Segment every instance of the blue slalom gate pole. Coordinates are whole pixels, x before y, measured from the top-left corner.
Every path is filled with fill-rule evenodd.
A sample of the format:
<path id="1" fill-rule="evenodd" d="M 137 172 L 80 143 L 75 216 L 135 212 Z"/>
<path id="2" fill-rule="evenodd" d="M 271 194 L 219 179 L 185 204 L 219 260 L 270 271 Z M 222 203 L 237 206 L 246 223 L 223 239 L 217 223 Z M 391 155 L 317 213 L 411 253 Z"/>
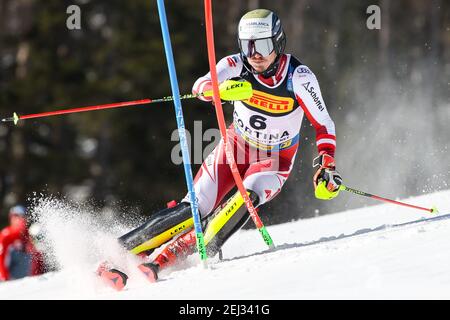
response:
<path id="1" fill-rule="evenodd" d="M 206 268 L 206 261 L 207 257 L 200 217 L 199 216 L 197 199 L 195 193 L 189 151 L 186 136 L 184 120 L 181 103 L 175 65 L 172 49 L 166 14 L 164 0 L 157 0 L 158 9 L 164 44 L 170 79 L 171 86 L 175 109 L 181 148 L 185 174 L 191 207 L 193 218 L 197 244 L 197 248 L 200 255 L 201 260 Z"/>

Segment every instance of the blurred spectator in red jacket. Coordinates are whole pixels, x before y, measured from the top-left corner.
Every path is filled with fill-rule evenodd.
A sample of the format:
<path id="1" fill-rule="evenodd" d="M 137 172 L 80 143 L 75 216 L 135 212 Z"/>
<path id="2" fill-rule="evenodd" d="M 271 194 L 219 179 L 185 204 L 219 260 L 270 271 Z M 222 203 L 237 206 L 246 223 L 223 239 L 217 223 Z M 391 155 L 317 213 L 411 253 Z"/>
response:
<path id="1" fill-rule="evenodd" d="M 9 217 L 10 225 L 3 229 L 0 233 L 0 281 L 12 280 L 44 273 L 43 260 L 42 254 L 36 249 L 28 230 L 27 215 L 25 207 L 18 205 L 11 208 L 9 212 Z"/>

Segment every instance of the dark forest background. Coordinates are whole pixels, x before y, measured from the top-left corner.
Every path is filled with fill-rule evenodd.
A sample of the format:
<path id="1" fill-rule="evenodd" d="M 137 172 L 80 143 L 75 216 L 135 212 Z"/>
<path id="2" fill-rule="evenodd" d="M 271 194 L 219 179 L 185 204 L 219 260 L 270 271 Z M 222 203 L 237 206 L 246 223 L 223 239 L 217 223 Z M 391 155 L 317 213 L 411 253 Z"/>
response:
<path id="1" fill-rule="evenodd" d="M 260 7 L 274 10 L 282 20 L 287 37 L 287 52 L 294 54 L 314 71 L 319 80 L 326 105 L 336 124 L 337 136 L 337 165 L 347 185 L 387 197 L 400 198 L 446 189 L 450 180 L 449 142 L 450 132 L 450 2 L 441 0 L 340 0 L 250 1 L 229 0 L 213 2 L 217 60 L 226 55 L 237 52 L 236 30 L 239 19 L 248 10 Z M 171 94 L 156 2 L 151 0 L 0 0 L 0 118 L 10 117 L 12 113 L 25 114 L 97 104 L 166 96 Z M 171 151 L 178 142 L 170 140 L 176 125 L 173 103 L 151 105 L 22 121 L 17 127 L 7 123 L 0 123 L 0 225 L 6 224 L 8 208 L 18 202 L 29 205 L 32 198 L 46 195 L 95 203 L 99 210 L 112 208 L 126 218 L 127 211 L 147 215 L 174 199 L 180 200 L 186 193 L 183 165 L 172 164 Z M 312 160 L 316 155 L 314 132 L 306 118 L 303 123 L 302 140 L 293 173 L 281 194 L 260 211 L 264 223 L 272 224 L 334 212 L 377 203 L 343 193 L 335 201 L 325 202 L 314 199 L 312 183 Z M 203 1 L 165 1 L 181 93 L 190 93 L 193 82 L 208 71 Z M 212 104 L 186 99 L 183 106 L 187 130 L 193 132 L 194 121 L 201 121 L 203 129 L 218 128 Z M 75 4 L 81 8 L 81 30 L 70 30 L 66 27 L 67 7 Z M 367 29 L 366 22 L 370 15 L 366 11 L 371 4 L 381 7 L 381 29 Z M 229 105 L 226 110 L 230 122 L 232 109 Z"/>

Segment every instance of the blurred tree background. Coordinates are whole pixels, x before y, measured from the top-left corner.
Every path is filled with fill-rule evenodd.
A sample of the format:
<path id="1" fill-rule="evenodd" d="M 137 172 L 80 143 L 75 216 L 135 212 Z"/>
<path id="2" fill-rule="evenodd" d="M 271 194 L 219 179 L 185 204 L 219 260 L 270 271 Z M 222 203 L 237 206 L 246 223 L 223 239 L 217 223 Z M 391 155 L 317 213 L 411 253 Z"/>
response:
<path id="1" fill-rule="evenodd" d="M 246 11 L 260 7 L 273 10 L 281 17 L 287 36 L 287 52 L 295 55 L 316 73 L 329 111 L 336 123 L 338 168 L 348 185 L 391 198 L 411 196 L 447 188 L 450 177 L 449 147 L 450 125 L 450 2 L 441 0 L 357 1 L 294 0 L 290 1 L 230 0 L 213 2 L 217 59 L 237 51 L 236 29 L 239 19 Z M 167 96 L 171 92 L 157 10 L 156 1 L 148 0 L 0 0 L 0 118 L 10 117 L 12 113 L 25 114 L 97 104 Z M 171 152 L 178 142 L 170 139 L 176 127 L 173 104 L 166 103 L 22 121 L 16 127 L 8 123 L 0 123 L 0 224 L 6 224 L 7 209 L 17 202 L 29 204 L 32 197 L 48 194 L 77 201 L 92 201 L 101 208 L 114 208 L 126 215 L 127 211 L 149 214 L 173 199 L 181 199 L 186 191 L 183 166 L 172 163 Z M 331 202 L 318 201 L 313 197 L 311 160 L 316 156 L 314 132 L 308 121 L 304 119 L 301 144 L 293 172 L 282 193 L 261 211 L 263 220 L 270 224 L 335 212 L 376 203 L 346 194 Z M 208 71 L 205 35 L 203 1 L 165 1 L 181 93 L 189 93 L 195 80 Z M 183 106 L 187 130 L 193 133 L 194 121 L 201 121 L 203 130 L 218 127 L 212 104 L 186 99 Z M 81 10 L 81 30 L 70 30 L 66 27 L 67 7 L 77 4 Z M 371 4 L 381 7 L 381 28 L 370 30 L 365 23 L 371 14 L 365 11 Z M 225 110 L 230 123 L 232 106 Z M 195 164 L 192 171 L 197 172 L 200 164 Z"/>

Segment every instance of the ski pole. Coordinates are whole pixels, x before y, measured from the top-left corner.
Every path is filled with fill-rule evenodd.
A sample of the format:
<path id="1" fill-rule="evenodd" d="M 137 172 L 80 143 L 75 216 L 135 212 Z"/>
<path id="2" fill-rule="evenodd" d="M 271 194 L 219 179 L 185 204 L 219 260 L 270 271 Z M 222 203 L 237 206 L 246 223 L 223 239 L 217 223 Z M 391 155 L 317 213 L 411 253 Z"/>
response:
<path id="1" fill-rule="evenodd" d="M 389 199 L 385 198 L 365 192 L 351 188 L 347 186 L 341 184 L 340 189 L 357 195 L 358 195 L 390 203 L 407 207 L 425 211 L 432 213 L 438 213 L 437 207 L 427 208 L 413 205 L 402 202 Z"/>
<path id="2" fill-rule="evenodd" d="M 194 224 L 196 239 L 196 243 L 199 254 L 204 267 L 207 268 L 207 256 L 206 249 L 198 207 L 198 202 L 196 197 L 190 160 L 189 150 L 185 131 L 185 127 L 177 77 L 170 37 L 165 8 L 164 0 L 157 0 L 158 9 L 166 57 L 170 79 L 172 93 L 175 98 L 174 100 L 174 104 L 179 134 L 186 181 Z"/>
<path id="3" fill-rule="evenodd" d="M 20 115 L 20 116 L 16 113 L 13 114 L 13 117 L 7 118 L 2 119 L 2 122 L 14 122 L 15 126 L 19 122 L 17 121 L 22 120 L 36 118 L 40 118 L 58 115 L 76 113 L 98 110 L 110 109 L 115 108 L 140 105 L 156 103 L 172 101 L 174 100 L 174 96 L 168 96 L 163 98 L 155 99 L 145 99 L 130 101 L 90 106 L 61 110 L 32 114 L 24 115 Z M 198 94 L 186 94 L 179 97 L 181 99 L 190 99 L 205 95 L 203 92 Z"/>
<path id="4" fill-rule="evenodd" d="M 214 43 L 212 8 L 211 0 L 204 0 L 206 27 L 207 47 L 210 70 L 213 87 L 213 94 L 217 117 L 223 143 L 225 147 L 227 162 L 228 162 L 237 187 L 246 205 L 250 216 L 255 224 L 263 239 L 270 248 L 274 248 L 274 244 L 268 232 L 255 209 L 251 201 L 243 184 L 243 182 L 238 170 L 234 157 L 232 147 L 228 142 L 226 127 L 220 96 L 216 66 Z"/>

